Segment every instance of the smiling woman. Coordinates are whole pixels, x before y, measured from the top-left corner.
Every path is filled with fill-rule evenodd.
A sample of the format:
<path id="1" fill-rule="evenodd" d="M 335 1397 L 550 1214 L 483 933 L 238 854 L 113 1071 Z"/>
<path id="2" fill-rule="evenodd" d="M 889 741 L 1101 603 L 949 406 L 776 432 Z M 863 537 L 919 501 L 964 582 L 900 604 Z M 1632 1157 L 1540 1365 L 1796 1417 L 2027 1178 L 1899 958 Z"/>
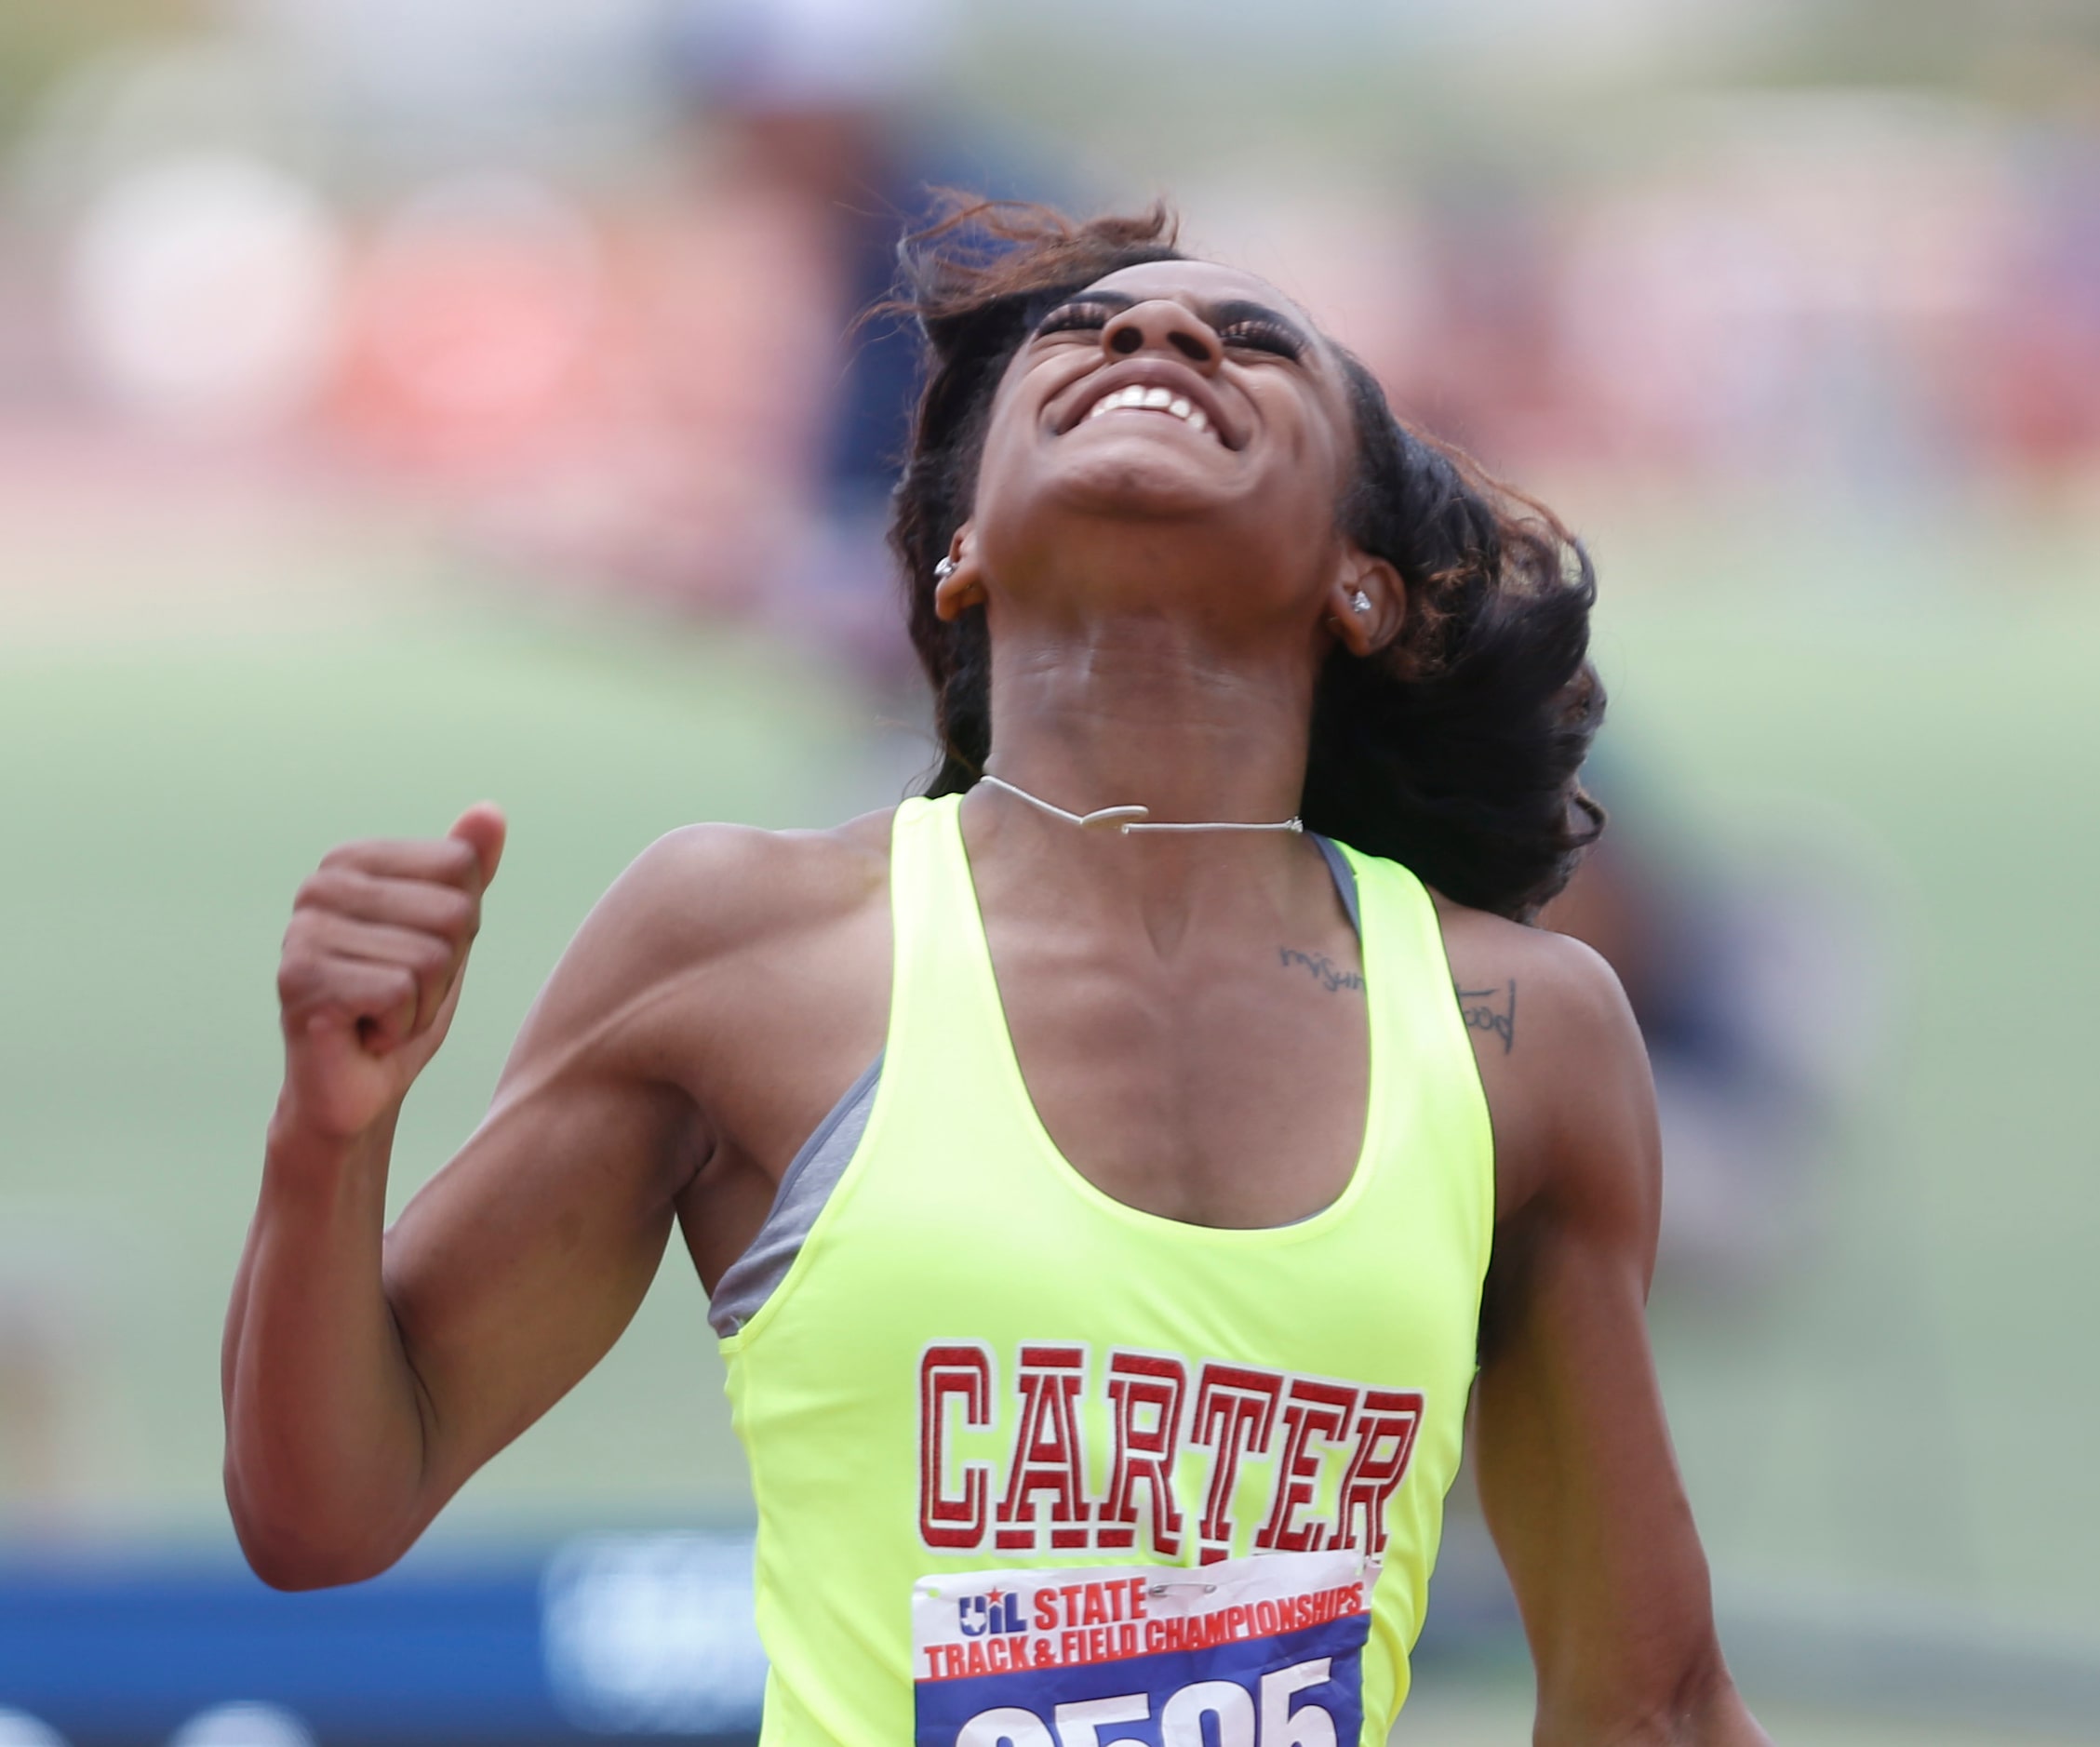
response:
<path id="1" fill-rule="evenodd" d="M 1558 889 L 1603 820 L 1576 778 L 1605 706 L 1602 687 L 1585 659 L 1594 580 L 1586 554 L 1545 507 L 1484 476 L 1468 458 L 1398 423 L 1368 369 L 1251 275 L 1178 258 L 1165 212 L 1074 226 L 1037 207 L 970 205 L 914 242 L 914 296 L 900 305 L 922 321 L 934 362 L 895 516 L 894 540 L 911 588 L 911 634 L 934 689 L 944 758 L 930 794 L 967 790 L 988 756 L 988 647 L 983 616 L 943 616 L 934 601 L 933 570 L 975 489 L 996 379 L 988 367 L 1016 355 L 1028 337 L 1042 351 L 1105 350 L 1110 359 L 1063 397 L 1055 416 L 1061 434 L 1110 410 L 1164 409 L 1236 452 L 1248 438 L 1210 381 L 1229 358 L 1246 374 L 1282 365 L 1345 398 L 1348 481 L 1331 502 L 1337 527 L 1407 580 L 1407 607 L 1398 632 L 1369 659 L 1337 642 L 1319 674 L 1304 801 L 1311 828 L 1408 865 L 1443 894 L 1472 906 L 1526 918 Z M 1161 348 L 1144 345 L 1144 273 L 1159 268 L 1211 285 L 1207 341 L 1189 325 L 1167 322 Z M 968 247 L 979 237 L 1007 246 L 991 253 Z"/>
<path id="2" fill-rule="evenodd" d="M 486 1121 L 383 1235 L 384 1180 L 400 1101 L 446 1034 L 504 829 L 493 807 L 472 807 L 441 841 L 346 845 L 300 891 L 280 975 L 288 1067 L 226 1337 L 227 1494 L 256 1568 L 287 1586 L 354 1580 L 396 1559 L 453 1493 L 602 1357 L 634 1312 L 675 1225 L 706 1287 L 759 1507 L 757 1609 L 769 1661 L 765 1742 L 961 1747 L 1377 1747 L 1400 1707 L 1469 1409 L 1482 1496 L 1532 1637 L 1542 1742 L 1759 1741 L 1715 1644 L 1705 1563 L 1670 1454 L 1642 1324 L 1659 1196 L 1652 1089 L 1624 995 L 1587 950 L 1527 924 L 1601 823 L 1575 780 L 1602 702 L 1585 656 L 1590 569 L 1551 514 L 1395 422 L 1369 376 L 1275 289 L 1237 270 L 1177 256 L 1161 215 L 1076 225 L 1040 210 L 975 207 L 916 245 L 911 297 L 931 355 L 893 530 L 945 750 L 929 795 L 824 833 L 688 827 L 645 851 L 589 917 L 526 1022 Z"/>

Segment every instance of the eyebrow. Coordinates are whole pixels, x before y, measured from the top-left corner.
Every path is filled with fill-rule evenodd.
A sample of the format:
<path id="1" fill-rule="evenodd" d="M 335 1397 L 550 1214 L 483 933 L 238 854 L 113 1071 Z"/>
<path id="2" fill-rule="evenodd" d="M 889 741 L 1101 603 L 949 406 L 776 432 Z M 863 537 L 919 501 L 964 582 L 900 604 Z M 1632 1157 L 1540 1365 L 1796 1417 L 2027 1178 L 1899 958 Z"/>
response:
<path id="1" fill-rule="evenodd" d="M 1295 341 L 1303 353 L 1312 355 L 1316 350 L 1312 338 L 1299 323 L 1273 307 L 1251 300 L 1231 299 L 1202 305 L 1208 322 L 1220 327 L 1244 321 L 1265 322 L 1279 327 Z M 1089 288 L 1059 300 L 1047 313 L 1077 304 L 1103 304 L 1117 311 L 1132 308 L 1141 300 L 1115 290 Z"/>

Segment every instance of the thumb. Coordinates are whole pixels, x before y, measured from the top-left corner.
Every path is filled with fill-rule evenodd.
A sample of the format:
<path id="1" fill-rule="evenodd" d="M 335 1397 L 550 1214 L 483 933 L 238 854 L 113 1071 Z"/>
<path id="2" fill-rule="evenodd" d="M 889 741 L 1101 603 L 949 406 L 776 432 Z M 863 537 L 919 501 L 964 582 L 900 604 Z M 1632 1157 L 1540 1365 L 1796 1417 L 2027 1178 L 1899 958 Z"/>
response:
<path id="1" fill-rule="evenodd" d="M 448 836 L 466 842 L 475 851 L 479 864 L 481 888 L 485 889 L 492 882 L 501 860 L 507 834 L 506 821 L 502 811 L 494 803 L 481 802 L 468 808 L 450 827 Z"/>

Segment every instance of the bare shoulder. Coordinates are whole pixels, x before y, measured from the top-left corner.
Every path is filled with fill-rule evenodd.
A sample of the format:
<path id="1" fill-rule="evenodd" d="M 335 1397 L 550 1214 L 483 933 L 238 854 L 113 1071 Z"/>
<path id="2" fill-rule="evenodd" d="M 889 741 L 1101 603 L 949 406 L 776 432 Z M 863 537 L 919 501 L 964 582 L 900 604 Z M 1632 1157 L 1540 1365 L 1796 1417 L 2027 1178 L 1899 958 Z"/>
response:
<path id="1" fill-rule="evenodd" d="M 731 998 L 751 975 L 792 979 L 811 952 L 845 934 L 866 934 L 887 919 L 889 812 L 867 815 L 829 830 L 775 832 L 730 824 L 695 824 L 671 832 L 643 850 L 599 900 L 565 954 L 520 1038 L 523 1046 L 546 1037 L 570 1043 L 588 1034 L 608 1047 L 660 1029 L 649 1021 L 673 1001 L 686 1013 L 711 991 Z"/>
<path id="2" fill-rule="evenodd" d="M 1595 950 L 1572 938 L 1439 899 L 1437 902 L 1455 991 L 1474 1043 L 1496 1140 L 1498 1217 L 1505 1219 L 1547 1194 L 1559 1201 L 1629 1203 L 1642 1208 L 1652 1200 L 1660 1154 L 1654 1136 L 1653 1094 L 1645 1047 L 1617 974 Z"/>
<path id="3" fill-rule="evenodd" d="M 1639 1035 L 1623 987 L 1609 963 L 1586 944 L 1571 937 L 1452 902 L 1439 896 L 1436 901 L 1454 985 L 1464 1006 L 1470 1000 L 1495 1009 L 1496 1024 L 1482 1017 L 1468 1021 L 1500 1046 L 1501 1054 L 1515 1056 L 1520 1042 L 1529 1052 L 1580 1057 L 1593 1068 L 1631 1044 L 1638 1052 Z"/>
<path id="4" fill-rule="evenodd" d="M 682 967 L 765 947 L 800 932 L 822 929 L 882 900 L 887 891 L 890 813 L 880 811 L 826 830 L 771 831 L 732 824 L 702 823 L 674 830 L 644 850 L 608 891 L 592 922 L 626 940 L 663 967 Z"/>

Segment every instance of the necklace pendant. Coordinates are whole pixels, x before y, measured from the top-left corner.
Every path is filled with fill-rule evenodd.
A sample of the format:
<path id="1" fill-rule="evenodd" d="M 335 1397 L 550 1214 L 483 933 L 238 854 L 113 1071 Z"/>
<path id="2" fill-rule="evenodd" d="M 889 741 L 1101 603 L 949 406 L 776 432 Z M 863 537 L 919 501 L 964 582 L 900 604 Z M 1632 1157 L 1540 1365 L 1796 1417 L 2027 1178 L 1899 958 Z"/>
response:
<path id="1" fill-rule="evenodd" d="M 1150 822 L 1148 807 L 1130 803 L 1097 809 L 1084 815 L 1069 811 L 987 771 L 979 778 L 983 784 L 1003 790 L 1045 813 L 1084 829 L 1113 831 L 1120 834 L 1141 832 L 1180 833 L 1208 831 L 1302 833 L 1303 820 L 1295 816 L 1286 820 L 1268 822 L 1219 821 Z"/>

